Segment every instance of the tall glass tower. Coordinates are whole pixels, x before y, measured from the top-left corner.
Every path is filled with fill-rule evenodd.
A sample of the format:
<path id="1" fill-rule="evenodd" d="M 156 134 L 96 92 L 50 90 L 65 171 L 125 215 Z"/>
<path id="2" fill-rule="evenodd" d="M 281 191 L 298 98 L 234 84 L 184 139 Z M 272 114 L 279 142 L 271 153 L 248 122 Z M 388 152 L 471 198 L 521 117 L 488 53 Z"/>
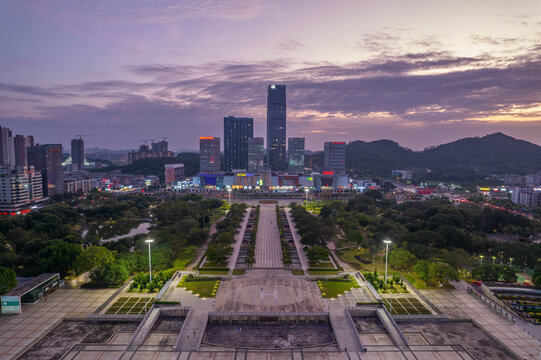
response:
<path id="1" fill-rule="evenodd" d="M 242 169 L 246 170 L 248 166 L 248 139 L 253 137 L 253 118 L 239 118 L 231 116 L 224 118 L 224 163 L 226 172 L 232 171 L 234 169 Z"/>
<path id="2" fill-rule="evenodd" d="M 267 167 L 273 171 L 284 171 L 287 169 L 286 148 L 286 86 L 272 84 L 268 86 L 267 109 L 267 146 L 268 150 L 267 159 Z"/>

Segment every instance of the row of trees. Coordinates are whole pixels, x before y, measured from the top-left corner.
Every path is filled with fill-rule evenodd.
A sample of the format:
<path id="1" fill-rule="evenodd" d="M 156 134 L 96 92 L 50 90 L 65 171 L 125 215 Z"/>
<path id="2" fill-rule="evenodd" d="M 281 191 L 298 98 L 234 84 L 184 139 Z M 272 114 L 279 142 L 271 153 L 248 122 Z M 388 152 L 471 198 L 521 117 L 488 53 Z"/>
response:
<path id="1" fill-rule="evenodd" d="M 238 230 L 243 219 L 244 213 L 246 210 L 246 204 L 232 204 L 228 213 L 222 221 L 217 226 L 217 232 L 212 236 L 212 240 L 207 250 L 206 254 L 207 260 L 208 260 L 217 264 L 222 264 L 226 262 L 233 250 L 231 246 L 235 241 L 234 237 Z"/>

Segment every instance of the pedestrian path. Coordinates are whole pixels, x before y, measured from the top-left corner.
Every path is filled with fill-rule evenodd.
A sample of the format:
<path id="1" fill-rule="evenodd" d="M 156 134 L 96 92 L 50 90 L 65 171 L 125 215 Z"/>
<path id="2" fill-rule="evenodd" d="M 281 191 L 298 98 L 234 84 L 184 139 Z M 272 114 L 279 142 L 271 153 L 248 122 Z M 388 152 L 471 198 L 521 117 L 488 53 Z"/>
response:
<path id="1" fill-rule="evenodd" d="M 229 258 L 228 263 L 228 268 L 232 271 L 235 267 L 241 246 L 248 222 L 252 208 L 248 208 L 245 213 L 244 217 L 239 230 L 235 235 L 235 242 L 233 245 L 233 252 Z"/>
<path id="2" fill-rule="evenodd" d="M 274 204 L 270 205 L 263 204 L 260 208 L 260 213 L 256 240 L 255 257 L 255 268 L 279 268 L 283 267 L 282 257 L 282 253 L 279 234 L 277 225 L 276 212 Z"/>

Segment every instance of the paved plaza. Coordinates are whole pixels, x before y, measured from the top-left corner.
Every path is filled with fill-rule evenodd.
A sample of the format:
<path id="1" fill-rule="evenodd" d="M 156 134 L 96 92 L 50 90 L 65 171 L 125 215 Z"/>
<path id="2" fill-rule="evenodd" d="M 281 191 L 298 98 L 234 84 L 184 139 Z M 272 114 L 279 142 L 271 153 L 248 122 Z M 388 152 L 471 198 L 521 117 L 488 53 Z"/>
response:
<path id="1" fill-rule="evenodd" d="M 323 305 L 316 282 L 308 281 L 303 278 L 295 277 L 280 270 L 254 270 L 252 276 L 223 280 L 218 291 L 215 306 L 215 311 L 260 312 L 276 312 L 280 311 L 295 312 L 310 312 L 323 310 Z"/>
<path id="2" fill-rule="evenodd" d="M 255 268 L 279 268 L 283 267 L 282 258 L 282 253 L 279 234 L 277 224 L 275 204 L 262 204 L 260 208 L 260 214 L 258 224 L 258 228 L 256 240 L 255 257 Z"/>
<path id="3" fill-rule="evenodd" d="M 29 305 L 23 305 L 22 314 L 18 315 L 4 315 L 0 317 L 0 360 L 12 359 L 29 345 L 53 328 L 64 318 L 79 318 L 84 319 L 87 315 L 92 313 L 113 294 L 116 289 L 91 290 L 75 289 L 58 289 L 47 297 L 47 303 L 43 300 L 35 304 Z"/>
<path id="4" fill-rule="evenodd" d="M 509 320 L 507 320 L 472 295 L 465 292 L 466 291 L 452 290 L 420 290 L 434 305 L 444 313 L 448 314 L 455 318 L 466 318 L 474 320 L 483 328 L 490 333 L 524 359 L 539 359 L 540 343 L 522 329 Z"/>

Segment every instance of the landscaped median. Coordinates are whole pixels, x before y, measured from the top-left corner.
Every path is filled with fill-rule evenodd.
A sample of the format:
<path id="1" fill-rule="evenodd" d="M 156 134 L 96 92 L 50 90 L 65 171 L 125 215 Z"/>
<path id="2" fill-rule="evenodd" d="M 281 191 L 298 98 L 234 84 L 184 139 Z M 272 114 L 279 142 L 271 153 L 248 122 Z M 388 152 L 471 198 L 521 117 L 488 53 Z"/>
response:
<path id="1" fill-rule="evenodd" d="M 190 274 L 184 276 L 176 287 L 182 287 L 196 295 L 204 298 L 215 297 L 222 278 L 216 277 L 196 277 Z"/>
<path id="2" fill-rule="evenodd" d="M 342 277 L 330 278 L 322 278 L 317 280 L 318 287 L 321 293 L 322 297 L 327 298 L 335 298 L 344 293 L 351 290 L 353 288 L 360 288 L 359 284 L 356 282 L 354 278 L 349 275 L 346 275 Z"/>

